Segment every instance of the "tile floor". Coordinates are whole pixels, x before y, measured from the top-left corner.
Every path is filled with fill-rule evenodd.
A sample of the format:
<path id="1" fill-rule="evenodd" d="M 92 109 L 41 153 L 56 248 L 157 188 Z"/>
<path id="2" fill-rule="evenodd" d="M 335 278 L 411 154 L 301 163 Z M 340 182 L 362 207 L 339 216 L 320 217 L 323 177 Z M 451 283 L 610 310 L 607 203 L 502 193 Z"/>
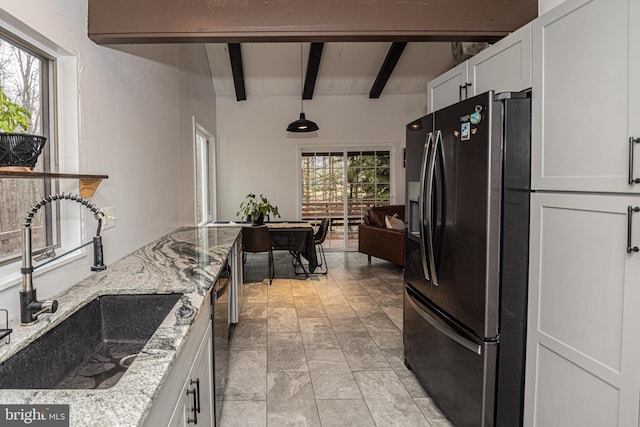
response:
<path id="1" fill-rule="evenodd" d="M 266 254 L 248 255 L 245 267 L 244 301 L 231 346 L 229 361 L 229 375 L 224 397 L 221 427 L 286 426 L 425 426 L 436 427 L 451 426 L 403 363 L 402 320 L 402 270 L 387 262 L 375 260 L 369 266 L 366 256 L 356 252 L 328 252 L 329 275 L 313 275 L 308 279 L 293 274 L 290 255 L 285 252 L 275 252 L 276 278 L 271 286 L 263 278 L 267 275 Z"/>

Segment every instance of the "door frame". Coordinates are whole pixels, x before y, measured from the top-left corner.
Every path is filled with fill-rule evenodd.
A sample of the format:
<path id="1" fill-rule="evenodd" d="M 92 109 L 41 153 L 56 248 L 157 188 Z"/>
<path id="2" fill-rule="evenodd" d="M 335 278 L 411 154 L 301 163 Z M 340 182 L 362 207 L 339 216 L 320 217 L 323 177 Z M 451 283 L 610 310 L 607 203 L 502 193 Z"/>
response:
<path id="1" fill-rule="evenodd" d="M 201 225 L 218 220 L 217 219 L 217 146 L 215 138 L 212 133 L 203 126 L 195 116 L 193 116 L 193 132 L 192 139 L 193 143 L 194 185 L 194 220 L 197 225 Z M 198 223 L 197 201 L 198 199 L 197 170 L 198 166 L 197 157 L 197 134 L 204 135 L 207 142 L 207 180 L 208 214 L 209 217 Z"/>
<path id="2" fill-rule="evenodd" d="M 387 142 L 372 142 L 368 143 L 360 142 L 339 142 L 323 145 L 317 142 L 298 142 L 297 147 L 297 209 L 298 220 L 302 220 L 302 212 L 301 208 L 302 196 L 302 173 L 300 160 L 303 152 L 310 152 L 314 151 L 323 152 L 344 152 L 345 154 L 350 151 L 389 151 L 390 155 L 390 204 L 395 204 L 404 203 L 404 173 L 399 172 L 403 169 L 402 156 L 397 154 L 402 152 L 402 143 L 398 141 L 394 142 L 391 141 Z M 345 225 L 345 231 L 343 243 L 341 250 L 350 250 L 347 246 L 348 236 Z M 403 195 L 398 198 L 398 194 Z M 346 184 L 346 176 L 344 181 Z"/>

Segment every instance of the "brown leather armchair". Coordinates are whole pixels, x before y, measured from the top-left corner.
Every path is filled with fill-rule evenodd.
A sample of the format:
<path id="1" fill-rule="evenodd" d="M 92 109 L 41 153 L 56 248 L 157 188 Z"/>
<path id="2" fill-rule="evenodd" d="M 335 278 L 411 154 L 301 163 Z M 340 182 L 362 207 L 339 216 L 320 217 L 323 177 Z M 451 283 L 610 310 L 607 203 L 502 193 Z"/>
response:
<path id="1" fill-rule="evenodd" d="M 398 218 L 404 221 L 405 205 L 391 205 L 393 206 L 376 207 L 372 207 L 363 218 L 364 223 L 359 225 L 358 236 L 358 251 L 368 255 L 369 263 L 372 256 L 389 261 L 401 267 L 404 267 L 405 230 L 397 230 L 386 227 L 385 220 L 386 215 L 392 216 L 396 213 Z"/>

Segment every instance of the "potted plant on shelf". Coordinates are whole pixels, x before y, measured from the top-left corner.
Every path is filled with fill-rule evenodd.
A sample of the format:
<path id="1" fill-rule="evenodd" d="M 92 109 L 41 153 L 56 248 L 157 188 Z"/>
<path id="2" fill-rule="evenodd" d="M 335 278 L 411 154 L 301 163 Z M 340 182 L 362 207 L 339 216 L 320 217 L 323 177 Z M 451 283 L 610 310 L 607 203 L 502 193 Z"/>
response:
<path id="1" fill-rule="evenodd" d="M 25 108 L 10 100 L 0 86 L 0 167 L 6 167 L 17 168 L 22 171 L 26 168 L 33 169 L 42 150 L 46 141 L 46 137 L 35 135 L 31 135 L 25 133 L 29 126 L 29 121 L 31 117 L 31 113 Z M 21 132 L 17 133 L 19 127 Z"/>
<path id="2" fill-rule="evenodd" d="M 255 225 L 260 225 L 264 224 L 264 217 L 273 214 L 274 217 L 280 217 L 277 206 L 272 205 L 262 193 L 258 198 L 254 193 L 249 193 L 240 205 L 240 210 L 235 214 L 241 217 L 242 220 L 250 221 Z"/>

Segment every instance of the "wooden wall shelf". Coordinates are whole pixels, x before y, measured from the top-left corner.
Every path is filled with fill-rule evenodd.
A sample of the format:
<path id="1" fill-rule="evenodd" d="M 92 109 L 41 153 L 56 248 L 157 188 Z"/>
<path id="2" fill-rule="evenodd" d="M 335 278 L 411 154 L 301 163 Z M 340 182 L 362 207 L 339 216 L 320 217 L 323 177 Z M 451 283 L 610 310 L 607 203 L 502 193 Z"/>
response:
<path id="1" fill-rule="evenodd" d="M 81 197 L 92 197 L 98 187 L 103 179 L 108 179 L 108 175 L 88 174 L 77 174 L 55 173 L 23 171 L 0 170 L 0 178 L 29 179 L 78 179 L 79 183 L 79 193 Z"/>

